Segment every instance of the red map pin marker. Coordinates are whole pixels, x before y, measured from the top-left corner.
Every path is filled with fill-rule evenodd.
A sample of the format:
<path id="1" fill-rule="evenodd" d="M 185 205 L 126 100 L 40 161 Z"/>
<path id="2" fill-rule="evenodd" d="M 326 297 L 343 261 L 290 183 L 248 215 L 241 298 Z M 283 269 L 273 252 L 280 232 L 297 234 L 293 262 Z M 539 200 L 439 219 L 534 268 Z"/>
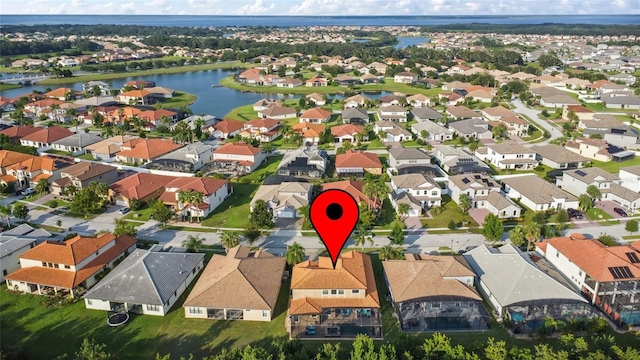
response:
<path id="1" fill-rule="evenodd" d="M 313 200 L 310 206 L 310 220 L 312 225 L 327 249 L 335 269 L 338 257 L 347 240 L 355 228 L 359 217 L 359 208 L 355 199 L 348 193 L 339 189 L 331 189 L 322 192 Z"/>

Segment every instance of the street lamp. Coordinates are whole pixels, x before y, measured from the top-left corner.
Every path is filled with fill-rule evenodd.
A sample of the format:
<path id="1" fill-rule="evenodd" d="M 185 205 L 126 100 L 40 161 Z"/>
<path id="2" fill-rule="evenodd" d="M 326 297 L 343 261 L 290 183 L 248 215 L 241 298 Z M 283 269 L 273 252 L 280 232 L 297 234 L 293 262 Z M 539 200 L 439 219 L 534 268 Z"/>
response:
<path id="1" fill-rule="evenodd" d="M 450 251 L 453 255 L 453 239 L 451 239 Z"/>

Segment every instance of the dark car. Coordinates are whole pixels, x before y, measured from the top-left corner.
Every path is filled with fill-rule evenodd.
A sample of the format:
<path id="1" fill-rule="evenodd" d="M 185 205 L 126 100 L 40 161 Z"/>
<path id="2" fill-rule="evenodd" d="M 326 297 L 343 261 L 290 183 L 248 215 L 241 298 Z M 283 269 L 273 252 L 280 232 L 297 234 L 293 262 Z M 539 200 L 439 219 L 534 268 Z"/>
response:
<path id="1" fill-rule="evenodd" d="M 627 214 L 625 210 L 621 208 L 617 207 L 613 209 L 617 214 L 623 217 L 627 217 Z"/>
<path id="2" fill-rule="evenodd" d="M 579 210 L 571 208 L 569 208 L 568 210 L 567 208 L 567 213 L 569 217 L 569 218 L 582 219 L 583 219 L 583 214 Z"/>

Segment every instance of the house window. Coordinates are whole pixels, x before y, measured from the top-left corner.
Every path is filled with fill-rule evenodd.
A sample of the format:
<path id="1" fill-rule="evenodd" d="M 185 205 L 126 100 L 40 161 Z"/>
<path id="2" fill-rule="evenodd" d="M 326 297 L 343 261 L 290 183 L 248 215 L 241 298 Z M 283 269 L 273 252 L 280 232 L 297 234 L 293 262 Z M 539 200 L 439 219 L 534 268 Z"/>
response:
<path id="1" fill-rule="evenodd" d="M 96 251 L 95 255 L 99 255 L 99 251 L 100 250 Z"/>
<path id="2" fill-rule="evenodd" d="M 3 272 L 3 276 L 9 275 L 8 274 L 8 273 L 6 269 L 4 269 Z"/>
<path id="3" fill-rule="evenodd" d="M 47 267 L 47 263 L 46 262 L 42 262 L 42 266 L 45 267 Z"/>
<path id="4" fill-rule="evenodd" d="M 454 307 L 459 308 L 461 306 L 461 302 L 460 301 L 456 301 L 455 303 L 454 301 Z"/>
<path id="5" fill-rule="evenodd" d="M 441 304 L 439 301 L 435 301 L 437 302 L 432 302 L 431 305 L 432 308 L 440 308 Z"/>
<path id="6" fill-rule="evenodd" d="M 354 289 L 350 292 L 352 292 L 352 294 L 359 294 L 360 290 L 358 289 Z"/>
<path id="7" fill-rule="evenodd" d="M 92 300 L 91 299 L 87 299 L 87 305 L 93 305 Z"/>
<path id="8" fill-rule="evenodd" d="M 51 268 L 53 267 L 53 263 L 47 263 L 48 267 L 52 267 Z"/>
<path id="9" fill-rule="evenodd" d="M 328 295 L 329 291 L 328 289 L 323 289 L 322 292 L 323 295 Z"/>
<path id="10" fill-rule="evenodd" d="M 202 314 L 203 312 L 202 308 L 196 307 L 189 307 L 189 313 L 192 314 Z"/>
<path id="11" fill-rule="evenodd" d="M 192 274 L 195 274 L 196 270 L 195 267 L 192 271 Z"/>
<path id="12" fill-rule="evenodd" d="M 146 310 L 149 311 L 159 311 L 159 306 L 157 305 L 151 305 L 147 304 L 146 306 Z"/>
<path id="13" fill-rule="evenodd" d="M 556 255 L 557 258 L 559 258 L 559 252 L 557 252 Z"/>
<path id="14" fill-rule="evenodd" d="M 339 289 L 338 292 L 338 294 L 343 295 L 344 295 L 344 289 Z"/>
<path id="15" fill-rule="evenodd" d="M 582 276 L 583 274 L 581 270 L 579 272 L 579 276 Z"/>
<path id="16" fill-rule="evenodd" d="M 66 269 L 70 269 L 71 267 L 68 265 L 64 265 L 65 270 Z"/>
<path id="17" fill-rule="evenodd" d="M 262 316 L 263 318 L 267 318 L 268 316 L 268 311 L 263 310 L 262 312 Z"/>
<path id="18" fill-rule="evenodd" d="M 54 268 L 58 269 L 59 268 L 59 264 L 55 263 L 54 266 Z"/>
<path id="19" fill-rule="evenodd" d="M 432 196 L 437 196 L 438 194 L 438 192 L 436 191 L 432 191 Z"/>
<path id="20" fill-rule="evenodd" d="M 332 296 L 333 295 L 337 294 L 337 290 L 336 289 L 332 289 L 331 292 Z"/>

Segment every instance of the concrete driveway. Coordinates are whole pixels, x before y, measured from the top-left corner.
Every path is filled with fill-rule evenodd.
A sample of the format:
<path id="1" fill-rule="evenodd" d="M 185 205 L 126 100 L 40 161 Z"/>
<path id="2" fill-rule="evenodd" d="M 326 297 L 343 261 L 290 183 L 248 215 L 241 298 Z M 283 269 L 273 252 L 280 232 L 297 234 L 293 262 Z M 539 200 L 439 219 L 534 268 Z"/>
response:
<path id="1" fill-rule="evenodd" d="M 485 218 L 491 212 L 487 209 L 477 208 L 471 208 L 473 209 L 469 209 L 468 213 L 479 226 L 482 226 Z"/>
<path id="2" fill-rule="evenodd" d="M 626 218 L 616 213 L 613 209 L 617 207 L 624 209 L 627 213 L 629 215 L 630 215 L 628 210 L 623 207 L 623 206 L 612 201 L 605 200 L 603 201 L 596 202 L 596 208 L 601 209 L 606 213 L 613 217 L 613 218 L 623 220 Z"/>
<path id="3" fill-rule="evenodd" d="M 422 229 L 422 225 L 420 221 L 419 217 L 406 217 L 404 220 L 408 230 L 417 230 Z"/>

